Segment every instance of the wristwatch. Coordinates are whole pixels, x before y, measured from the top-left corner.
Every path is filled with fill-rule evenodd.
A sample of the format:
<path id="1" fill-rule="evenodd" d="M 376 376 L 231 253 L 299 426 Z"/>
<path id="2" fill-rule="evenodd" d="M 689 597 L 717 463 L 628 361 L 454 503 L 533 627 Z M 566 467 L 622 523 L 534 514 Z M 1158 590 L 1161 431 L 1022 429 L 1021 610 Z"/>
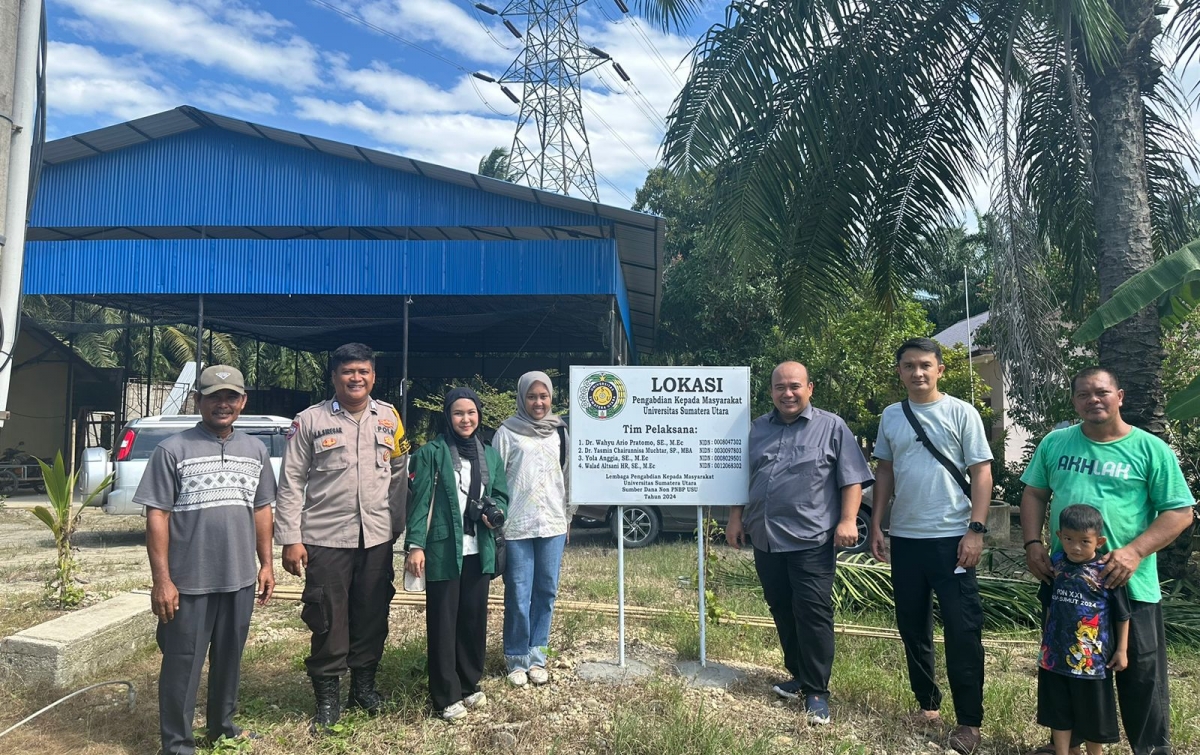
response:
<path id="1" fill-rule="evenodd" d="M 975 521 L 971 521 L 968 528 L 972 532 L 980 534 L 985 534 L 989 531 L 985 524 Z"/>

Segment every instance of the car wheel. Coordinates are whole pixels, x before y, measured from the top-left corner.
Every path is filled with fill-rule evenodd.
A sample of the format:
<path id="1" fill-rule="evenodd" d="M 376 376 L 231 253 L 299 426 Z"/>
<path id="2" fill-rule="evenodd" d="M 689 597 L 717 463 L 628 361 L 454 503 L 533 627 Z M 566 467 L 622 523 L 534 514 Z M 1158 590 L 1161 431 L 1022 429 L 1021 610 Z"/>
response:
<path id="1" fill-rule="evenodd" d="M 871 520 L 872 516 L 871 511 L 860 508 L 857 514 L 856 523 L 858 535 L 858 539 L 854 546 L 848 548 L 838 549 L 843 553 L 847 553 L 854 554 L 867 552 Z"/>
<path id="2" fill-rule="evenodd" d="M 624 543 L 626 548 L 637 548 L 644 547 L 654 542 L 658 537 L 661 531 L 661 523 L 658 515 L 652 508 L 634 505 L 623 507 L 623 518 Z M 610 530 L 614 538 L 619 538 L 617 508 L 614 506 L 610 521 Z"/>

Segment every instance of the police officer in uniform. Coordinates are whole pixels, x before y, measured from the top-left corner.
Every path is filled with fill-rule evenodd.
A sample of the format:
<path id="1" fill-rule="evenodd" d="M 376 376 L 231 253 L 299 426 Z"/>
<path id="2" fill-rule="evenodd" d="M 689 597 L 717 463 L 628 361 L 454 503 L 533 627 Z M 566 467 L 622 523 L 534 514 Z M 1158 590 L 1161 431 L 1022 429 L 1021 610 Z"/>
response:
<path id="1" fill-rule="evenodd" d="M 316 715 L 311 728 L 316 734 L 340 719 L 340 678 L 348 667 L 352 676 L 347 706 L 378 714 L 384 702 L 374 682 L 387 635 L 389 603 L 394 594 L 393 542 L 405 525 L 408 444 L 398 411 L 390 404 L 370 398 L 376 376 L 373 350 L 357 342 L 336 348 L 331 357 L 330 368 L 335 397 L 300 412 L 289 431 L 277 493 L 275 540 L 283 546 L 282 561 L 285 571 L 305 578 L 302 617 L 312 632 L 310 656 L 304 661 L 316 695 Z"/>

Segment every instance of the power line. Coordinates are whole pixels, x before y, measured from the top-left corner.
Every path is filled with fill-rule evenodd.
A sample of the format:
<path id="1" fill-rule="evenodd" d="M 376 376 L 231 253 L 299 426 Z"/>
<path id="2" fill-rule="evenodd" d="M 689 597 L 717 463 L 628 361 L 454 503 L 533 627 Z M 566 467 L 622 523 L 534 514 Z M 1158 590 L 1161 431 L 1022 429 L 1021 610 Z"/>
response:
<path id="1" fill-rule="evenodd" d="M 442 55 L 424 46 L 405 38 L 398 34 L 373 23 L 354 13 L 325 0 L 310 0 L 315 4 L 334 12 L 379 34 L 399 42 L 434 58 L 456 70 L 468 75 L 469 78 L 474 78 L 473 72 L 453 60 Z M 580 104 L 587 109 L 626 150 L 631 155 L 649 171 L 652 167 L 640 154 L 629 145 L 616 129 L 611 126 L 599 113 L 595 108 L 580 100 Z M 588 170 L 600 178 L 624 198 L 632 204 L 632 199 L 614 183 L 610 180 L 591 169 L 590 153 L 587 157 Z M 594 57 L 588 64 L 593 68 L 611 59 L 600 51 L 591 48 L 582 52 Z M 499 112 L 482 94 L 473 80 L 472 86 L 481 102 L 494 113 L 502 117 L 511 117 L 512 115 Z M 523 96 L 519 101 L 522 106 L 522 112 L 518 117 L 524 116 L 527 110 L 525 105 L 530 99 L 524 91 Z M 649 118 L 654 119 L 642 109 L 644 108 L 635 97 L 630 97 L 631 101 Z M 514 150 L 510 150 L 510 167 L 515 154 L 518 140 L 514 139 Z M 649 101 L 642 95 L 645 104 L 650 106 L 652 112 L 657 115 Z M 507 87 L 502 87 L 510 99 L 516 99 L 514 95 L 507 91 Z M 591 199 L 596 199 L 593 179 Z M 521 61 L 520 57 L 510 69 L 510 73 Z M 579 131 L 582 131 L 582 119 L 578 119 Z M 576 6 L 585 0 L 572 0 Z M 593 56 L 595 52 L 601 52 L 602 58 Z M 501 76 L 500 83 L 507 79 Z M 582 135 L 586 145 L 586 134 Z M 582 54 L 577 50 L 576 55 Z M 517 129 L 519 134 L 520 122 Z M 565 3 L 569 0 L 561 0 Z M 514 81 L 511 77 L 508 81 Z M 534 111 L 529 109 L 530 114 Z M 562 190 L 564 194 L 569 193 Z"/>
<path id="2" fill-rule="evenodd" d="M 494 34 L 489 27 L 485 24 L 480 16 L 480 11 L 472 2 L 471 7 L 473 17 L 481 28 L 496 45 L 507 52 L 515 52 L 520 48 L 511 48 L 506 45 L 498 38 Z"/>
<path id="3" fill-rule="evenodd" d="M 643 159 L 598 112 L 594 107 L 584 102 L 583 106 L 588 109 L 591 113 L 627 150 L 632 155 L 649 170 L 653 167 Z"/>
<path id="4" fill-rule="evenodd" d="M 634 203 L 634 199 L 608 178 L 598 171 L 596 171 L 596 175 L 604 182 L 627 201 L 631 207 Z"/>
<path id="5" fill-rule="evenodd" d="M 604 4 L 604 0 L 602 0 L 597 4 L 602 14 L 615 26 L 622 27 L 628 24 L 634 29 L 634 35 L 640 46 L 651 55 L 661 68 L 674 82 L 678 86 L 682 87 L 683 83 L 679 78 L 653 42 L 637 22 L 633 16 L 626 15 L 623 21 L 611 16 Z"/>
<path id="6" fill-rule="evenodd" d="M 630 82 L 626 84 L 626 90 L 617 89 L 608 83 L 608 80 L 598 71 L 593 72 L 610 93 L 629 97 L 642 114 L 647 118 L 660 134 L 665 132 L 666 122 L 645 96 L 640 93 Z"/>

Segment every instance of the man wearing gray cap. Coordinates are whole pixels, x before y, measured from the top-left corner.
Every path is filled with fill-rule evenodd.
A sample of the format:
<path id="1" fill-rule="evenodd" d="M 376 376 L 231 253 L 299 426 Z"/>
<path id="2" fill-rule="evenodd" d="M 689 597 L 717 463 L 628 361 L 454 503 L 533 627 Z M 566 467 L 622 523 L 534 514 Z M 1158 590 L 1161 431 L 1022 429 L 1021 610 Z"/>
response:
<path id="1" fill-rule="evenodd" d="M 222 738 L 255 738 L 234 725 L 241 661 L 256 593 L 261 606 L 270 599 L 275 585 L 272 562 L 272 509 L 276 488 L 267 447 L 260 441 L 233 428 L 246 402 L 243 376 L 236 368 L 217 364 L 204 369 L 197 383 L 196 401 L 201 421 L 194 427 L 164 440 L 152 454 L 133 500 L 147 508 L 147 546 L 152 573 L 152 610 L 159 620 L 157 643 L 163 655 L 159 681 L 159 704 L 162 753 L 192 755 L 196 748 L 192 727 L 197 691 L 206 656 L 209 661 L 207 726 L 210 743 Z"/>

